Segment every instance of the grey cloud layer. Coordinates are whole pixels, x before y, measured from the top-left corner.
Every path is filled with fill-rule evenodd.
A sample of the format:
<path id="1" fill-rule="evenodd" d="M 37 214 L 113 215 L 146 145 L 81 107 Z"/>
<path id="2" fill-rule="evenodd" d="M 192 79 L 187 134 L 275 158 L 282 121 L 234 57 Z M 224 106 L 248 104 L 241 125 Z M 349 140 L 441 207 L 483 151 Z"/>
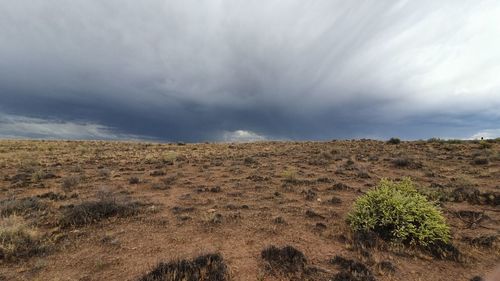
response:
<path id="1" fill-rule="evenodd" d="M 273 138 L 385 137 L 392 134 L 413 138 L 444 134 L 457 137 L 469 136 L 478 131 L 497 129 L 500 118 L 500 82 L 496 75 L 500 72 L 500 5 L 495 1 L 225 1 L 93 1 L 19 0 L 3 2 L 0 13 L 0 110 L 8 114 L 104 125 L 118 133 L 151 136 L 161 139 L 210 140 L 225 138 L 228 132 L 248 131 Z"/>
<path id="2" fill-rule="evenodd" d="M 144 136 L 138 136 L 118 134 L 113 133 L 110 129 L 98 124 L 84 123 L 77 123 L 65 121 L 49 120 L 34 118 L 29 118 L 18 116 L 6 115 L 2 114 L 0 117 L 0 138 L 14 139 L 23 138 L 52 139 L 105 139 L 109 140 L 124 139 L 128 140 L 133 139 L 144 139 Z"/>

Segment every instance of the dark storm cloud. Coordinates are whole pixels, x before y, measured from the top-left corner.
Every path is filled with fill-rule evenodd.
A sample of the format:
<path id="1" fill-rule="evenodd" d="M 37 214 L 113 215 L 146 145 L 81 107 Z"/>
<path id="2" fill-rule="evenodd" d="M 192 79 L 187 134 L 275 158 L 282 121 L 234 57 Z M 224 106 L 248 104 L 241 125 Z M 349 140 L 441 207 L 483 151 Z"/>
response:
<path id="1" fill-rule="evenodd" d="M 468 137 L 481 131 L 490 133 L 499 128 L 500 82 L 496 75 L 500 72 L 500 33 L 499 29 L 500 6 L 494 1 L 260 1 L 102 1 L 20 0 L 5 2 L 0 11 L 0 136 L 48 136 L 75 138 L 126 138 L 132 136 L 166 140 L 241 140 L 270 138 L 287 139 L 371 137 L 380 138 L 395 135 L 409 138 L 444 137 Z"/>

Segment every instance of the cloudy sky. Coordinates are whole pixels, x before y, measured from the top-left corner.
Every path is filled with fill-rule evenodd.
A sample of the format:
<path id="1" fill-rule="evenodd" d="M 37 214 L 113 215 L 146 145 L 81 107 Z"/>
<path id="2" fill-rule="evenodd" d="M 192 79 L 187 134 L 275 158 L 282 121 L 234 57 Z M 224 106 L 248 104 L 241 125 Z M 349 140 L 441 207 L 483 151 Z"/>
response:
<path id="1" fill-rule="evenodd" d="M 153 0 L 0 0 L 0 138 L 127 139 L 148 139 L 164 141 L 218 141 L 279 139 L 316 140 L 339 138 L 385 138 L 397 136 L 405 139 L 500 137 L 500 2 L 496 0 L 348 1 L 322 0 L 250 1 L 243 0 L 177 1 Z"/>

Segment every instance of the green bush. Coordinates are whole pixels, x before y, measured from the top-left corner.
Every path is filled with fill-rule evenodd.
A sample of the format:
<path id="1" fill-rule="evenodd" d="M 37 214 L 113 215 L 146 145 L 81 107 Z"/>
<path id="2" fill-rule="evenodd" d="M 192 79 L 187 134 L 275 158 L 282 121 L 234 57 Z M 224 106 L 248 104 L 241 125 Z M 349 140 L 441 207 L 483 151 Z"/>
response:
<path id="1" fill-rule="evenodd" d="M 390 241 L 427 247 L 436 244 L 447 244 L 450 239 L 450 231 L 440 211 L 430 202 L 422 194 L 418 193 L 410 178 L 406 178 L 401 182 L 396 183 L 386 179 L 382 179 L 377 188 L 368 192 L 356 201 L 353 209 L 348 216 L 348 222 L 354 231 L 365 232 L 375 232 L 382 238 Z"/>

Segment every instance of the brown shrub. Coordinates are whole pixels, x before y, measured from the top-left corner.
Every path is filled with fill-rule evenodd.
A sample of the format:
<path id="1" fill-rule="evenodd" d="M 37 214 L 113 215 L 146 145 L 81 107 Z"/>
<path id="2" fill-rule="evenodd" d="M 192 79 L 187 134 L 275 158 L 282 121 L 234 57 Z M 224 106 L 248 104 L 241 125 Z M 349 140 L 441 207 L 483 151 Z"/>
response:
<path id="1" fill-rule="evenodd" d="M 138 279 L 138 281 L 228 281 L 230 280 L 227 266 L 226 265 L 221 254 L 216 253 L 214 254 L 209 254 L 200 256 L 192 260 L 179 260 L 166 263 L 160 263 L 150 272 Z"/>
<path id="2" fill-rule="evenodd" d="M 11 216 L 0 219 L 0 258 L 9 261 L 32 256 L 42 251 L 43 247 L 41 246 L 39 233 L 34 229 L 29 227 L 25 221 L 20 217 L 13 215 Z"/>
<path id="3" fill-rule="evenodd" d="M 65 227 L 74 226 L 80 226 L 97 222 L 110 217 L 125 217 L 137 214 L 139 211 L 140 204 L 136 202 L 118 202 L 115 198 L 111 197 L 112 198 L 102 198 L 96 201 L 84 202 L 78 205 L 67 207 L 67 208 L 59 222 L 61 226 Z"/>

